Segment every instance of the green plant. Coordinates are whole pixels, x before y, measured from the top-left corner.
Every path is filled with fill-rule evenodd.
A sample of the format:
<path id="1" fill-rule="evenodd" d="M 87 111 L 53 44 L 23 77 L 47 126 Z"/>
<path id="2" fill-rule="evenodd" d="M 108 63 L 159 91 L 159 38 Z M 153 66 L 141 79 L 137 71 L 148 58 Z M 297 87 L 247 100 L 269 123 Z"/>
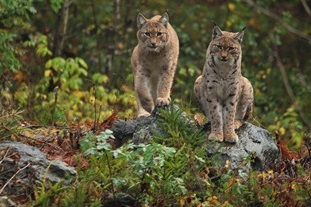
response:
<path id="1" fill-rule="evenodd" d="M 112 147 L 110 143 L 108 142 L 110 141 L 113 139 L 114 139 L 113 133 L 114 132 L 108 129 L 103 132 L 102 132 L 98 135 L 95 136 L 93 133 L 88 133 L 86 137 L 82 139 L 79 143 L 84 156 L 93 155 L 95 155 L 96 158 L 99 158 L 107 154 L 108 151 L 112 151 Z"/>
<path id="2" fill-rule="evenodd" d="M 160 126 L 160 132 L 154 132 L 153 139 L 150 144 L 143 144 L 137 145 L 129 144 L 122 147 L 114 152 L 116 158 L 126 160 L 126 171 L 120 171 L 121 174 L 115 178 L 118 187 L 122 189 L 132 190 L 129 192 L 136 192 L 134 195 L 138 196 L 143 203 L 153 203 L 153 205 L 158 205 L 162 202 L 168 205 L 173 205 L 177 203 L 179 198 L 189 195 L 194 191 L 200 189 L 197 193 L 202 195 L 204 191 L 199 175 L 206 165 L 204 145 L 202 145 L 202 140 L 204 143 L 204 136 L 191 122 L 186 120 L 186 116 L 172 106 L 167 109 L 160 110 L 158 123 Z M 129 177 L 128 172 L 132 172 Z M 125 172 L 128 174 L 123 174 Z"/>
<path id="3" fill-rule="evenodd" d="M 63 189 L 60 184 L 49 188 L 39 188 L 38 195 L 36 203 L 55 206 L 100 206 L 105 205 L 107 200 L 117 203 L 121 192 L 135 200 L 137 205 L 168 206 L 221 206 L 225 207 L 240 206 L 283 206 L 293 202 L 300 206 L 307 203 L 310 190 L 308 183 L 308 169 L 305 162 L 301 161 L 295 165 L 290 162 L 280 160 L 274 169 L 263 172 L 251 171 L 245 172 L 238 169 L 232 170 L 228 161 L 224 167 L 215 167 L 209 162 L 211 158 L 206 157 L 205 144 L 206 135 L 196 128 L 193 124 L 181 110 L 175 107 L 170 106 L 165 109 L 160 109 L 157 114 L 160 129 L 153 133 L 153 137 L 148 144 L 138 144 L 128 143 L 117 149 L 113 149 L 112 145 L 114 137 L 112 131 L 108 129 L 98 134 L 89 133 L 79 141 L 79 145 L 89 164 L 87 168 L 79 169 L 77 179 L 69 186 Z"/>
<path id="4" fill-rule="evenodd" d="M 104 86 L 109 80 L 107 75 L 96 73 L 90 75 L 88 71 L 88 66 L 84 60 L 80 58 L 70 58 L 54 57 L 46 61 L 43 76 L 38 83 L 33 89 L 25 84 L 21 84 L 14 94 L 15 99 L 20 106 L 27 107 L 30 114 L 46 124 L 64 124 L 76 120 L 87 120 L 96 119 L 96 121 L 109 116 L 113 110 L 107 106 L 119 103 L 125 106 L 133 106 L 136 102 L 130 97 L 134 95 L 130 93 L 123 93 L 115 89 L 110 91 Z M 48 42 L 46 36 L 38 34 L 34 36 L 30 36 L 30 40 L 25 42 L 23 46 L 30 47 L 36 47 L 36 56 L 48 58 L 52 54 L 48 47 Z M 123 113 L 127 116 L 133 115 L 133 107 L 128 107 Z M 28 92 L 32 89 L 32 93 Z"/>
<path id="5" fill-rule="evenodd" d="M 10 72 L 13 72 L 21 68 L 20 60 L 16 56 L 23 54 L 23 52 L 19 44 L 16 44 L 16 40 L 17 40 L 22 30 L 29 30 L 29 20 L 30 16 L 36 13 L 36 9 L 32 6 L 32 0 L 18 0 L 13 2 L 6 0 L 1 0 L 0 3 L 0 52 L 1 56 L 0 67 L 0 74 L 7 70 Z"/>
<path id="6" fill-rule="evenodd" d="M 1 112 L 0 119 L 0 142 L 5 140 L 9 140 L 12 136 L 18 136 L 20 132 L 25 128 L 21 126 L 20 127 L 19 121 L 23 120 L 22 119 L 22 115 L 21 117 L 22 111 L 17 110 L 13 110 L 11 111 L 0 111 Z"/>

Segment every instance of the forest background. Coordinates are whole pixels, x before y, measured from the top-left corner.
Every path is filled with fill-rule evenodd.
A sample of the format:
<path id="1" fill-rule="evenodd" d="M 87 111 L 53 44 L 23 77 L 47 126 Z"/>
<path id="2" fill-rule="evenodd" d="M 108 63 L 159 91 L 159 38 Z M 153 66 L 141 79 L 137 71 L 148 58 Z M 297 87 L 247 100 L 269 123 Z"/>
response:
<path id="1" fill-rule="evenodd" d="M 18 163 L 20 157 L 7 149 L 0 152 L 0 195 L 8 195 L 15 203 L 36 206 L 114 206 L 120 200 L 136 203 L 130 206 L 282 206 L 310 206 L 311 116 L 311 4 L 310 0 L 283 1 L 271 0 L 191 0 L 187 1 L 143 0 L 0 0 L 0 142 L 7 140 L 19 141 L 35 146 L 45 153 L 50 160 L 61 159 L 78 172 L 69 186 L 63 182 L 49 183 L 45 178 L 35 183 L 29 163 L 15 172 L 10 162 Z M 273 167 L 264 171 L 250 171 L 246 173 L 239 169 L 232 170 L 229 162 L 218 168 L 211 164 L 212 157 L 206 155 L 206 144 L 214 144 L 205 141 L 207 135 L 198 128 L 190 127 L 180 115 L 184 110 L 187 117 L 201 123 L 200 110 L 193 95 L 194 80 L 202 73 L 207 47 L 211 39 L 214 22 L 223 30 L 237 32 L 246 26 L 243 44 L 242 74 L 251 81 L 254 89 L 254 112 L 250 122 L 271 132 L 277 140 L 280 156 Z M 183 110 L 179 111 L 163 110 L 158 117 L 162 134 L 153 134 L 151 143 L 136 145 L 130 143 L 118 148 L 113 144 L 113 133 L 109 128 L 116 119 L 133 119 L 136 115 L 136 105 L 130 61 L 131 52 L 137 43 L 137 31 L 136 18 L 139 11 L 148 17 L 168 11 L 170 22 L 178 34 L 180 43 L 180 55 L 172 90 L 172 101 Z M 28 172 L 28 181 L 23 181 L 17 176 L 20 171 Z M 251 164 L 254 158 L 250 155 L 241 165 Z M 5 160 L 10 160 L 9 169 L 5 168 Z M 25 185 L 17 190 L 11 187 L 20 186 Z"/>
<path id="2" fill-rule="evenodd" d="M 245 25 L 247 27 L 242 46 L 243 51 L 242 72 L 254 86 L 255 108 L 251 122 L 274 133 L 281 135 L 290 148 L 298 150 L 301 146 L 303 138 L 310 135 L 311 123 L 311 109 L 310 105 L 311 95 L 311 18 L 310 1 L 305 0 L 280 2 L 275 0 L 231 0 L 191 0 L 187 1 L 143 0 L 92 0 L 88 1 L 78 0 L 0 0 L 0 109 L 2 114 L 18 110 L 27 122 L 45 125 L 66 125 L 93 120 L 104 120 L 114 112 L 118 112 L 118 118 L 127 119 L 135 117 L 135 95 L 133 89 L 133 78 L 130 66 L 130 57 L 133 49 L 137 43 L 136 31 L 137 33 L 136 17 L 139 11 L 148 17 L 168 11 L 171 23 L 177 32 L 180 42 L 180 52 L 177 70 L 172 90 L 173 102 L 185 108 L 191 117 L 200 112 L 195 102 L 193 94 L 193 85 L 196 77 L 200 75 L 205 61 L 205 51 L 211 39 L 211 32 L 215 21 L 224 31 L 240 31 Z"/>

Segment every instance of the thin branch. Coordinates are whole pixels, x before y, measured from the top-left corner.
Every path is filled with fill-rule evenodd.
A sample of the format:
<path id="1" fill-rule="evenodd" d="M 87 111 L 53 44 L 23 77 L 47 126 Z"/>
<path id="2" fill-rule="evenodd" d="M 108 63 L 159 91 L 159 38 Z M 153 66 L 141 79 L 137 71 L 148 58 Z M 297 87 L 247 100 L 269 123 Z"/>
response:
<path id="1" fill-rule="evenodd" d="M 3 157 L 0 161 L 0 165 L 3 161 L 7 156 L 10 150 L 9 146 L 5 151 L 5 153 Z"/>
<path id="2" fill-rule="evenodd" d="M 5 188 L 12 180 L 17 174 L 27 168 L 30 164 L 30 161 L 27 165 L 17 171 L 5 184 L 0 190 L 0 194 L 2 194 L 2 193 Z"/>
<path id="3" fill-rule="evenodd" d="M 311 12 L 310 8 L 307 3 L 306 0 L 301 0 L 301 2 L 306 12 L 309 16 L 311 16 Z"/>
<path id="4" fill-rule="evenodd" d="M 277 65 L 280 70 L 283 82 L 288 95 L 293 103 L 297 112 L 302 120 L 309 129 L 311 129 L 311 123 L 309 119 L 305 116 L 305 114 L 302 109 L 299 105 L 298 101 L 290 85 L 289 80 L 287 74 L 285 70 L 285 67 L 282 62 L 276 45 L 274 45 L 274 56 L 276 60 Z"/>
<path id="5" fill-rule="evenodd" d="M 259 13 L 261 13 L 281 23 L 282 26 L 287 30 L 293 34 L 294 34 L 304 39 L 308 40 L 311 45 L 311 36 L 298 30 L 290 25 L 291 24 L 286 23 L 282 18 L 268 10 L 259 6 L 252 0 L 244 0 L 244 2 L 255 8 L 258 12 Z"/>

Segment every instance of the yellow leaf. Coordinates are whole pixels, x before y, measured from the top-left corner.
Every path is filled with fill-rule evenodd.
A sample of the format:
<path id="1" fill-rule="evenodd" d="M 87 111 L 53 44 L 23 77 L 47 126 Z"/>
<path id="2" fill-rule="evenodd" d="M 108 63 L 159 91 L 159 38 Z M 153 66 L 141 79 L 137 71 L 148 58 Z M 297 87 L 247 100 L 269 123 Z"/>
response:
<path id="1" fill-rule="evenodd" d="M 227 27 L 231 27 L 232 23 L 233 22 L 227 21 L 226 20 L 226 25 Z"/>
<path id="2" fill-rule="evenodd" d="M 78 105 L 76 104 L 72 106 L 72 109 L 75 111 L 79 110 L 78 109 Z"/>
<path id="3" fill-rule="evenodd" d="M 228 6 L 229 10 L 231 11 L 235 10 L 235 5 L 233 3 L 229 3 Z"/>
<path id="4" fill-rule="evenodd" d="M 264 178 L 268 175 L 264 172 L 260 173 L 256 176 L 259 178 Z"/>
<path id="5" fill-rule="evenodd" d="M 279 133 L 280 135 L 284 135 L 286 131 L 284 127 L 280 127 L 279 129 Z"/>
<path id="6" fill-rule="evenodd" d="M 180 206 L 184 206 L 185 205 L 185 201 L 186 200 L 182 199 L 179 201 L 180 205 Z"/>
<path id="7" fill-rule="evenodd" d="M 52 71 L 50 70 L 45 70 L 44 75 L 44 77 L 50 77 L 52 73 Z"/>
<path id="8" fill-rule="evenodd" d="M 85 97 L 87 97 L 88 93 L 84 91 L 73 91 L 72 94 L 73 96 L 78 98 L 81 99 Z"/>
<path id="9" fill-rule="evenodd" d="M 293 183 L 291 186 L 291 187 L 295 192 L 297 188 L 296 183 Z"/>
<path id="10" fill-rule="evenodd" d="M 268 170 L 268 174 L 273 175 L 274 173 L 274 171 L 272 170 Z"/>

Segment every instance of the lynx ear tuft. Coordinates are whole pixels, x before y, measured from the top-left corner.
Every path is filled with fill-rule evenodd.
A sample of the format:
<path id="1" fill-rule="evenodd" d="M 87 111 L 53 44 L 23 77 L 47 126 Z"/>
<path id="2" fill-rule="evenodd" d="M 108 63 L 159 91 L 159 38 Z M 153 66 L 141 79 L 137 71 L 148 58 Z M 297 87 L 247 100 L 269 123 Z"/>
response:
<path id="1" fill-rule="evenodd" d="M 239 32 L 238 32 L 234 38 L 236 40 L 240 43 L 243 41 L 244 32 L 246 28 L 246 26 Z"/>
<path id="2" fill-rule="evenodd" d="M 165 26 L 166 26 L 166 25 L 169 21 L 169 16 L 167 12 L 165 12 L 162 16 L 159 21 Z"/>
<path id="3" fill-rule="evenodd" d="M 137 24 L 138 28 L 141 28 L 147 21 L 147 20 L 140 12 L 137 17 Z"/>
<path id="4" fill-rule="evenodd" d="M 213 40 L 222 36 L 222 32 L 220 28 L 217 26 L 216 25 L 213 29 L 212 38 Z"/>

